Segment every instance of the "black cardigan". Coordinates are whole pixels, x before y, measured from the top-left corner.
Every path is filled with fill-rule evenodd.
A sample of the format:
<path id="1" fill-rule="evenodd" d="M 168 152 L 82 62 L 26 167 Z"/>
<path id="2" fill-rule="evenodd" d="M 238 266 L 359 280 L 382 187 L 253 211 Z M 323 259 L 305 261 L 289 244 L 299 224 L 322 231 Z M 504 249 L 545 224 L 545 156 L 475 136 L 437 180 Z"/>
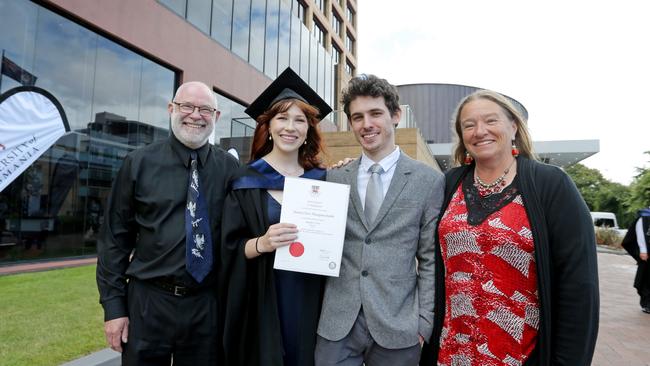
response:
<path id="1" fill-rule="evenodd" d="M 589 210 L 570 177 L 557 167 L 519 157 L 517 167 L 519 187 L 533 235 L 538 282 L 540 313 L 540 322 L 536 348 L 531 359 L 525 364 L 578 366 L 591 364 L 597 336 L 599 316 L 599 293 L 595 234 Z M 436 292 L 434 329 L 430 344 L 425 345 L 420 365 L 432 366 L 436 364 L 439 343 L 445 312 L 444 264 L 439 245 L 436 245 Z M 473 166 L 464 166 L 453 169 L 446 173 L 445 198 L 438 222 L 446 210 L 453 195 L 465 175 L 473 171 Z"/>

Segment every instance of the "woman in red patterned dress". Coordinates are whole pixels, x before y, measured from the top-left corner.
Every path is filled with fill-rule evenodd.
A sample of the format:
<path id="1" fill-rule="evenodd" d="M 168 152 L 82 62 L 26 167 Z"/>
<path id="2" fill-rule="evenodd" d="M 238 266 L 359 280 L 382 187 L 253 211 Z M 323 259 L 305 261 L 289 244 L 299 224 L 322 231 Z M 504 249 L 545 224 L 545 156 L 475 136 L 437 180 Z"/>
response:
<path id="1" fill-rule="evenodd" d="M 561 169 L 536 161 L 526 123 L 520 112 L 502 95 L 489 91 L 478 91 L 465 98 L 457 108 L 454 127 L 459 142 L 454 151 L 455 162 L 463 165 L 446 173 L 447 186 L 437 234 L 436 314 L 432 338 L 423 351 L 421 365 L 477 365 L 589 365 L 593 354 L 598 326 L 599 299 L 594 232 L 588 209 L 570 178 Z"/>

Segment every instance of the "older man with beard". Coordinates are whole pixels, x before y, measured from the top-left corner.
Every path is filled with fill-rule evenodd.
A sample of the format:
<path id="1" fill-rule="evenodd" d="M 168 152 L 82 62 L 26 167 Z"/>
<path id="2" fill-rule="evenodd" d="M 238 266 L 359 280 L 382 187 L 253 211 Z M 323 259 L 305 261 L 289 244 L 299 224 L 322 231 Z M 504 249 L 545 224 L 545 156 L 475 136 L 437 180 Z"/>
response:
<path id="1" fill-rule="evenodd" d="M 111 348 L 122 353 L 122 365 L 168 365 L 173 364 L 198 366 L 217 364 L 217 303 L 214 290 L 216 279 L 212 253 L 218 246 L 222 207 L 228 181 L 238 164 L 229 154 L 207 142 L 219 115 L 215 98 L 210 88 L 201 82 L 188 82 L 180 86 L 168 107 L 172 133 L 169 138 L 136 150 L 126 157 L 114 181 L 98 243 L 97 281 L 105 317 L 105 334 Z"/>

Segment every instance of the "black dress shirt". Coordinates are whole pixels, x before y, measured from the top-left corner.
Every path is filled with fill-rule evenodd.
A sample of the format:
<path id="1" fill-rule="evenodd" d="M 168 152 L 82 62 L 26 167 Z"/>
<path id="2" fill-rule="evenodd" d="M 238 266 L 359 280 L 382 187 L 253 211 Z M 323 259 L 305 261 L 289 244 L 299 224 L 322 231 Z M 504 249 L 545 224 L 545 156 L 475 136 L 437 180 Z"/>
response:
<path id="1" fill-rule="evenodd" d="M 181 143 L 172 135 L 169 139 L 157 142 L 134 151 L 126 157 L 114 181 L 98 243 L 97 281 L 100 294 L 100 301 L 104 308 L 106 320 L 127 316 L 126 298 L 127 294 L 126 287 L 127 278 L 146 280 L 163 277 L 190 287 L 199 286 L 185 269 L 185 210 L 189 177 L 190 150 Z M 218 253 L 222 210 L 228 182 L 238 165 L 237 161 L 222 149 L 207 144 L 197 150 L 202 191 L 206 196 L 213 242 L 214 253 Z M 213 270 L 200 285 L 209 286 L 214 283 L 217 270 Z M 215 258 L 215 266 L 220 262 Z"/>

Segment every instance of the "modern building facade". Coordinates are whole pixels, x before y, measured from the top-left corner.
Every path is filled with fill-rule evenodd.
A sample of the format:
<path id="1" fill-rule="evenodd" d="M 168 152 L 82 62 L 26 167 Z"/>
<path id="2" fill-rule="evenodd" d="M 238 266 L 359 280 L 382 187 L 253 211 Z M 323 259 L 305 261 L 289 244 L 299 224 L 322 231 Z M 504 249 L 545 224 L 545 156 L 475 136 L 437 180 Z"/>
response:
<path id="1" fill-rule="evenodd" d="M 217 144 L 223 138 L 251 135 L 255 124 L 242 111 L 286 67 L 292 67 L 327 101 L 336 109 L 339 90 L 355 72 L 357 0 L 110 0 L 50 0 L 44 1 L 0 0 L 0 45 L 3 65 L 14 65 L 31 77 L 27 81 L 50 92 L 63 106 L 71 131 L 60 139 L 19 177 L 0 193 L 0 264 L 19 260 L 95 254 L 96 236 L 112 181 L 125 155 L 136 148 L 169 136 L 169 120 L 166 107 L 178 85 L 185 81 L 200 80 L 212 87 L 222 112 L 212 139 Z M 4 69 L 0 73 L 0 94 L 27 82 Z M 336 131 L 338 120 L 333 114 L 322 125 Z"/>
<path id="2" fill-rule="evenodd" d="M 410 117 L 415 120 L 414 124 L 418 127 L 429 146 L 429 149 L 442 170 L 446 170 L 453 166 L 452 152 L 454 143 L 452 129 L 454 113 L 459 102 L 465 97 L 482 88 L 453 84 L 408 84 L 398 86 L 401 103 L 407 104 Z M 564 141 L 533 141 L 533 147 L 540 160 L 550 164 L 562 167 L 566 167 L 585 159 L 599 151 L 599 140 L 566 140 Z M 522 103 L 510 97 L 506 96 L 527 120 L 528 112 Z"/>

